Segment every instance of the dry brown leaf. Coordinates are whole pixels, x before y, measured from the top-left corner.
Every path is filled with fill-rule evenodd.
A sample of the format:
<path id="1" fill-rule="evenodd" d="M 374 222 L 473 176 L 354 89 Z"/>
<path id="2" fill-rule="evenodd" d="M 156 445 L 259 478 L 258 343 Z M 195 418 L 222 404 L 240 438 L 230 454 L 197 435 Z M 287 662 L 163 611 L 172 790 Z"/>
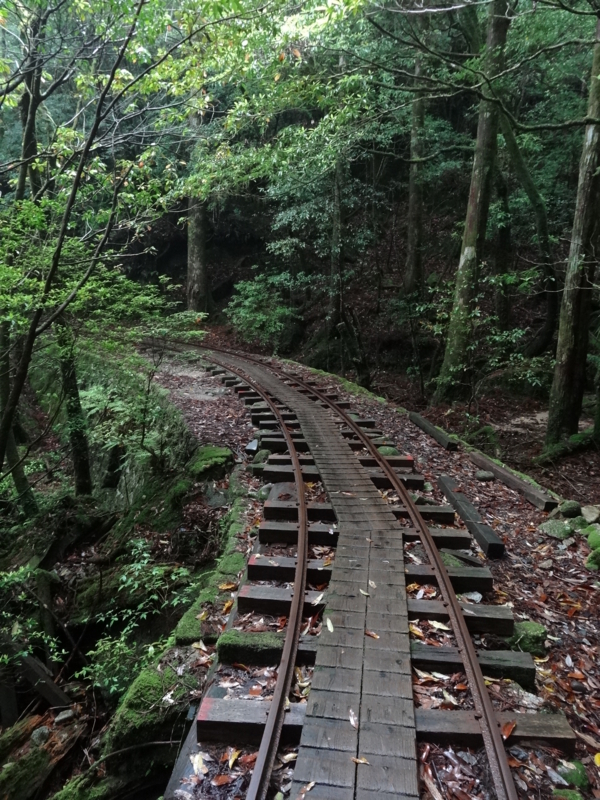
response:
<path id="1" fill-rule="evenodd" d="M 362 757 L 351 757 L 352 761 L 357 764 L 361 764 L 370 765 L 370 764 L 366 758 Z"/>
<path id="2" fill-rule="evenodd" d="M 380 638 L 379 634 L 369 630 L 365 630 L 365 635 L 371 637 L 369 638 L 378 639 Z"/>
<path id="3" fill-rule="evenodd" d="M 221 774 L 216 776 L 211 780 L 211 784 L 215 786 L 221 786 L 226 785 L 233 782 L 236 778 L 230 775 Z"/>
<path id="4" fill-rule="evenodd" d="M 517 723 L 516 720 L 512 720 L 503 724 L 501 728 L 501 733 L 504 740 L 508 739 L 516 727 Z"/>

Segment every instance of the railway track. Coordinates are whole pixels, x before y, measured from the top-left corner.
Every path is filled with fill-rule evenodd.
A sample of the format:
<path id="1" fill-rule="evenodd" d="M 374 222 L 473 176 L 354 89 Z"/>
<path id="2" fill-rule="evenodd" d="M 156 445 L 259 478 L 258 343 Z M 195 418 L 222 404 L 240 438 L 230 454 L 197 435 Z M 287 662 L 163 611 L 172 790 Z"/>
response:
<path id="1" fill-rule="evenodd" d="M 247 580 L 238 593 L 236 614 L 278 614 L 286 615 L 285 636 L 270 702 L 222 698 L 208 686 L 189 744 L 229 740 L 235 746 L 261 738 L 246 798 L 257 800 L 272 795 L 271 778 L 281 744 L 300 743 L 290 797 L 366 799 L 374 797 L 418 798 L 417 739 L 484 746 L 493 791 L 498 800 L 515 800 L 518 796 L 505 752 L 501 726 L 507 720 L 494 710 L 483 674 L 512 677 L 531 689 L 536 669 L 529 655 L 510 651 L 476 651 L 471 635 L 487 631 L 509 636 L 515 621 L 506 607 L 467 604 L 457 598 L 456 591 L 489 591 L 492 587 L 490 570 L 476 566 L 446 568 L 440 550 L 470 547 L 470 533 L 451 527 L 428 527 L 454 524 L 454 509 L 416 504 L 408 490 L 424 487 L 409 455 L 385 456 L 378 449 L 386 443 L 382 432 L 373 429 L 373 421 L 356 419 L 334 395 L 297 375 L 262 360 L 213 348 L 202 352 L 215 370 L 251 409 L 253 422 L 259 429 L 262 447 L 273 452 L 263 469 L 263 477 L 275 484 L 263 510 L 256 550 L 248 562 Z M 410 666 L 464 673 L 470 691 L 471 710 L 426 712 L 413 708 Z M 573 738 L 565 719 L 559 716 L 551 723 L 529 714 L 510 727 L 513 737 L 545 739 L 555 745 L 570 747 Z M 454 646 L 435 647 L 410 644 L 408 619 L 435 620 L 453 637 Z M 288 702 L 297 665 L 314 665 L 308 704 Z M 407 599 L 406 577 L 412 584 L 435 585 L 441 600 Z M 165 797 L 169 798 L 190 767 L 189 748 L 183 752 Z M 428 564 L 405 564 L 404 546 L 418 540 Z M 306 489 L 322 482 L 327 502 L 312 503 Z M 338 543 L 334 558 L 314 558 L 314 548 Z M 310 627 L 317 615 L 323 615 L 320 636 L 300 636 Z M 247 669 L 253 653 L 241 643 L 237 662 Z M 288 547 L 284 556 L 272 553 L 273 546 Z"/>

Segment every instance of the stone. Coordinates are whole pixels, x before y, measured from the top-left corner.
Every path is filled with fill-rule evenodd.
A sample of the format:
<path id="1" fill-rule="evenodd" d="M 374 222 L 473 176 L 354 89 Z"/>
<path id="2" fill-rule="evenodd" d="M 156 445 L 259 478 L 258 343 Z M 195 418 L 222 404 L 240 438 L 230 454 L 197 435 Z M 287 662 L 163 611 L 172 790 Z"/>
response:
<path id="1" fill-rule="evenodd" d="M 50 736 L 50 729 L 46 726 L 42 726 L 33 731 L 30 738 L 31 744 L 36 747 L 40 747 L 45 744 L 48 740 Z"/>
<path id="2" fill-rule="evenodd" d="M 262 464 L 266 463 L 271 454 L 271 451 L 267 449 L 261 449 L 256 452 L 252 461 L 253 464 Z"/>
<path id="3" fill-rule="evenodd" d="M 257 453 L 259 444 L 258 439 L 255 438 L 246 445 L 245 450 L 246 455 L 252 455 Z"/>
<path id="4" fill-rule="evenodd" d="M 591 549 L 594 550 L 600 547 L 600 524 L 594 524 L 589 526 L 582 530 L 582 534 L 586 537 L 588 543 Z"/>
<path id="5" fill-rule="evenodd" d="M 570 526 L 571 530 L 576 532 L 588 527 L 589 523 L 584 516 L 578 516 L 574 518 L 568 519 L 567 524 Z"/>
<path id="6" fill-rule="evenodd" d="M 59 713 L 54 720 L 55 724 L 61 724 L 68 721 L 72 720 L 75 716 L 75 712 L 71 709 L 67 709 Z"/>
<path id="7" fill-rule="evenodd" d="M 568 538 L 572 532 L 569 524 L 560 520 L 549 520 L 539 525 L 539 530 L 547 535 L 560 540 Z"/>
<path id="8" fill-rule="evenodd" d="M 524 652 L 528 652 L 533 655 L 543 657 L 546 651 L 544 643 L 547 636 L 547 631 L 544 625 L 531 621 L 524 621 L 515 623 L 513 636 L 507 641 L 512 650 L 519 650 Z"/>
<path id="9" fill-rule="evenodd" d="M 595 506 L 584 506 L 581 510 L 581 514 L 590 525 L 600 520 L 600 508 Z"/>
<path id="10" fill-rule="evenodd" d="M 563 762 L 559 764 L 557 771 L 568 783 L 574 786 L 578 789 L 586 790 L 589 786 L 589 780 L 586 769 L 581 761 L 574 761 L 570 762 Z"/>
<path id="11" fill-rule="evenodd" d="M 559 510 L 563 517 L 568 518 L 573 518 L 582 515 L 582 510 L 581 506 L 579 502 L 572 500 L 563 502 L 559 507 Z"/>
<path id="12" fill-rule="evenodd" d="M 271 491 L 273 487 L 273 483 L 268 483 L 261 487 L 258 493 L 258 498 L 263 501 L 267 500 Z"/>
<path id="13" fill-rule="evenodd" d="M 475 478 L 480 481 L 484 482 L 491 481 L 495 481 L 495 476 L 493 472 L 484 470 L 480 470 L 475 473 Z"/>
<path id="14" fill-rule="evenodd" d="M 586 568 L 595 571 L 600 569 L 600 549 L 596 549 L 589 555 L 585 563 Z"/>
<path id="15" fill-rule="evenodd" d="M 538 568 L 546 570 L 552 569 L 553 563 L 552 559 L 546 559 L 538 564 Z"/>
<path id="16" fill-rule="evenodd" d="M 395 447 L 385 446 L 379 446 L 377 449 L 382 455 L 387 456 L 399 456 L 400 452 Z"/>

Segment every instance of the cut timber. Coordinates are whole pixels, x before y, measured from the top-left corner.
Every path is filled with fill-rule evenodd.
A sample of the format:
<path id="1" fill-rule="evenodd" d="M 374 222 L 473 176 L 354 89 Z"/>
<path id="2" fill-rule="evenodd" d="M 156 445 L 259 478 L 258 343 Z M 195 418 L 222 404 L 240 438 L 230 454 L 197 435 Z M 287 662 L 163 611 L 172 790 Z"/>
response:
<path id="1" fill-rule="evenodd" d="M 531 691 L 535 689 L 535 665 L 529 653 L 506 650 L 491 651 L 479 650 L 477 654 L 483 674 L 494 678 L 510 678 L 526 689 Z M 458 648 L 447 646 L 437 647 L 423 644 L 419 642 L 412 642 L 411 647 L 411 664 L 421 669 L 446 673 L 462 672 L 464 668 Z"/>
<path id="2" fill-rule="evenodd" d="M 452 525 L 455 520 L 455 513 L 453 508 L 448 506 L 417 505 L 420 516 L 425 520 L 430 520 L 442 524 Z M 404 507 L 399 507 L 389 506 L 390 509 L 398 519 L 408 519 L 409 515 L 408 510 Z"/>
<path id="3" fill-rule="evenodd" d="M 469 747 L 480 748 L 482 740 L 480 726 L 474 712 L 461 710 L 451 711 L 443 711 L 431 709 L 415 708 L 415 717 L 418 740 L 435 743 L 443 746 L 459 744 Z M 564 751 L 569 755 L 575 751 L 576 736 L 563 713 L 530 713 L 498 712 L 497 718 L 500 724 L 516 721 L 517 723 L 506 745 L 541 742 Z"/>
<path id="4" fill-rule="evenodd" d="M 281 501 L 272 501 L 268 500 L 264 502 L 263 511 L 264 520 L 275 520 L 298 521 L 298 506 L 295 502 Z M 307 506 L 307 516 L 310 521 L 335 521 L 336 517 L 331 504 L 327 503 L 309 503 Z"/>
<path id="5" fill-rule="evenodd" d="M 267 482 L 286 482 L 294 480 L 294 474 L 293 467 L 289 465 L 272 464 L 270 460 L 264 467 L 262 472 L 263 480 Z M 395 470 L 397 477 L 409 488 L 418 490 L 423 488 L 425 480 L 423 476 L 412 472 L 400 472 Z M 369 469 L 369 476 L 377 488 L 386 489 L 392 488 L 391 482 L 381 469 Z M 319 469 L 313 465 L 302 465 L 302 473 L 304 481 L 309 482 L 314 482 L 320 479 Z"/>
<path id="6" fill-rule="evenodd" d="M 459 485 L 451 477 L 443 476 L 437 479 L 438 485 L 461 518 L 486 555 L 490 558 L 500 558 L 504 555 L 505 549 L 504 543 L 489 525 L 485 524 L 477 509 L 460 493 L 455 492 Z"/>
<path id="7" fill-rule="evenodd" d="M 261 448 L 270 450 L 272 452 L 286 453 L 288 449 L 285 438 L 282 436 L 268 435 L 270 436 L 261 436 Z M 309 452 L 309 447 L 307 443 L 304 439 L 297 439 L 293 437 L 295 449 L 299 452 Z"/>
<path id="8" fill-rule="evenodd" d="M 295 577 L 297 558 L 277 556 L 265 556 L 258 553 L 250 557 L 247 567 L 248 580 L 253 581 L 270 581 L 293 582 Z M 324 561 L 311 559 L 307 564 L 307 582 L 321 584 L 329 582 L 332 568 L 331 561 L 326 566 Z"/>
<path id="9" fill-rule="evenodd" d="M 435 543 L 438 548 L 459 549 L 470 549 L 472 541 L 471 535 L 468 531 L 450 528 L 428 528 L 431 534 Z M 413 528 L 402 530 L 404 540 L 408 542 L 420 540 L 419 533 Z"/>
<path id="10" fill-rule="evenodd" d="M 477 466 L 491 472 L 501 481 L 507 486 L 523 494 L 528 501 L 535 506 L 540 509 L 547 512 L 552 510 L 558 506 L 558 501 L 539 489 L 536 488 L 516 475 L 508 469 L 497 464 L 482 454 L 474 453 L 470 457 L 472 462 Z"/>
<path id="11" fill-rule="evenodd" d="M 466 603 L 460 603 L 470 633 L 479 633 L 492 632 L 499 636 L 511 637 L 514 631 L 514 618 L 511 609 L 505 606 L 481 605 Z M 433 620 L 445 622 L 449 619 L 448 610 L 441 601 L 429 600 L 418 600 L 408 599 L 408 613 L 410 619 Z"/>
<path id="12" fill-rule="evenodd" d="M 493 590 L 493 578 L 489 568 L 464 567 L 447 567 L 446 570 L 451 581 L 453 587 L 456 592 L 477 591 L 485 593 Z M 432 566 L 426 565 L 406 564 L 405 571 L 407 581 L 420 584 L 437 584 L 437 580 Z"/>
<path id="13" fill-rule="evenodd" d="M 206 697 L 201 704 L 197 718 L 197 734 L 199 742 L 212 741 L 241 744 L 254 744 L 260 742 L 268 714 L 270 701 L 242 700 L 228 700 Z M 299 743 L 306 710 L 306 704 L 290 703 L 284 718 L 281 736 L 282 743 L 290 745 Z"/>
<path id="14" fill-rule="evenodd" d="M 288 588 L 259 585 L 244 584 L 239 591 L 237 600 L 239 613 L 257 612 L 277 616 L 289 613 L 292 598 L 293 590 Z M 305 596 L 304 607 L 304 614 L 311 616 L 324 608 L 323 592 L 307 591 Z"/>
<path id="15" fill-rule="evenodd" d="M 442 430 L 415 412 L 410 412 L 409 415 L 411 422 L 427 433 L 446 449 L 450 451 L 457 450 L 458 445 L 457 442 Z"/>
<path id="16" fill-rule="evenodd" d="M 241 632 L 238 641 L 223 644 L 224 639 L 219 639 L 218 650 L 219 661 L 226 664 L 241 663 L 250 666 L 268 666 L 280 663 L 285 637 L 285 630 L 278 633 L 267 633 L 269 641 L 265 642 L 265 634 L 259 632 L 255 633 Z M 296 655 L 296 664 L 310 666 L 315 664 L 318 638 L 314 636 L 305 636 L 300 639 Z M 256 636 L 256 643 L 252 642 Z"/>
<path id="17" fill-rule="evenodd" d="M 271 543 L 281 543 L 292 544 L 297 543 L 298 537 L 298 523 L 290 522 L 262 521 L 259 527 L 259 542 L 264 544 Z M 308 533 L 309 544 L 336 546 L 338 541 L 339 531 L 326 524 L 319 523 L 315 523 L 309 526 Z"/>

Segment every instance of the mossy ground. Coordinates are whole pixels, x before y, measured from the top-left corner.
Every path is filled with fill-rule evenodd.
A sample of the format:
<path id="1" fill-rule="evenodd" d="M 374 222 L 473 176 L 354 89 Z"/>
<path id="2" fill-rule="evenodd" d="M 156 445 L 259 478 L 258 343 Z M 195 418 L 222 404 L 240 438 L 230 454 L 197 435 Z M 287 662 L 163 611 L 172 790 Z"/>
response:
<path id="1" fill-rule="evenodd" d="M 231 630 L 222 634 L 217 643 L 217 650 L 220 662 L 231 663 L 237 661 L 254 666 L 266 666 L 277 663 L 284 643 L 284 636 L 274 632 L 248 633 L 235 630 Z"/>
<path id="2" fill-rule="evenodd" d="M 529 621 L 515 623 L 514 633 L 512 637 L 508 640 L 509 646 L 513 649 L 531 653 L 533 655 L 543 657 L 546 651 L 544 643 L 547 636 L 547 631 L 545 627 L 538 623 Z"/>

